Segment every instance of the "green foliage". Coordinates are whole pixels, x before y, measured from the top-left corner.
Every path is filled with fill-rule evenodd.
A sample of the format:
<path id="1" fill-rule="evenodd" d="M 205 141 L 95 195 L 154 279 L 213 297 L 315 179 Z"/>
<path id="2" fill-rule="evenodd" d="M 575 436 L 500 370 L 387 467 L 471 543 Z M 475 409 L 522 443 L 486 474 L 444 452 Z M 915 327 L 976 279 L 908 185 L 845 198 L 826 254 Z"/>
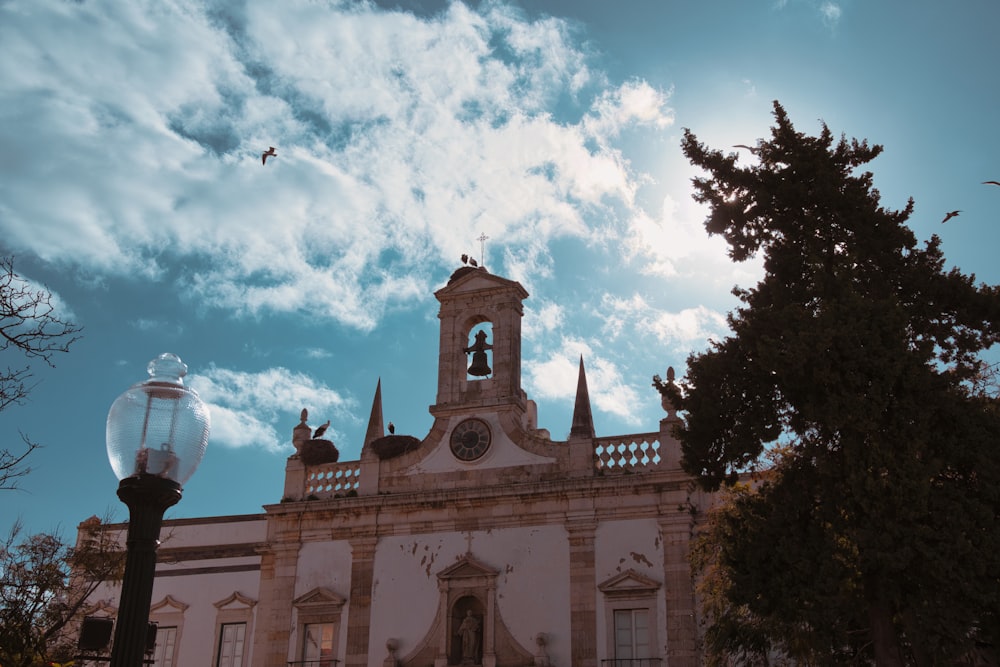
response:
<path id="1" fill-rule="evenodd" d="M 734 261 L 762 255 L 766 275 L 754 288 L 734 290 L 743 305 L 728 317 L 733 334 L 688 361 L 688 374 L 670 400 L 684 413 L 680 433 L 685 468 L 708 490 L 736 484 L 742 475 L 761 466 L 766 452 L 780 450 L 759 485 L 738 488 L 712 517 L 696 551 L 697 564 L 705 578 L 704 600 L 714 623 L 705 636 L 714 660 L 753 656 L 762 661 L 772 650 L 806 663 L 942 664 L 967 656 L 977 643 L 996 643 L 1000 589 L 1000 463 L 1000 412 L 981 353 L 1000 340 L 1000 290 L 945 266 L 940 240 L 935 236 L 921 248 L 905 224 L 913 204 L 898 212 L 882 209 L 869 172 L 856 173 L 883 150 L 864 141 L 835 140 L 826 126 L 816 138 L 796 132 L 777 102 L 771 140 L 757 142 L 754 165 L 740 166 L 737 155 L 709 150 L 687 130 L 683 145 L 686 156 L 710 175 L 695 180 L 696 200 L 710 205 L 707 231 L 725 236 Z"/>
<path id="2" fill-rule="evenodd" d="M 124 567 L 124 552 L 110 534 L 102 530 L 100 522 L 94 519 L 89 529 L 83 531 L 76 546 L 67 545 L 58 535 L 40 534 L 22 537 L 20 525 L 14 526 L 5 542 L 0 545 L 0 664 L 4 667 L 35 667 L 53 660 L 62 662 L 70 659 L 75 652 L 75 637 L 67 633 L 86 612 L 85 605 L 87 598 L 101 582 L 121 579 Z"/>

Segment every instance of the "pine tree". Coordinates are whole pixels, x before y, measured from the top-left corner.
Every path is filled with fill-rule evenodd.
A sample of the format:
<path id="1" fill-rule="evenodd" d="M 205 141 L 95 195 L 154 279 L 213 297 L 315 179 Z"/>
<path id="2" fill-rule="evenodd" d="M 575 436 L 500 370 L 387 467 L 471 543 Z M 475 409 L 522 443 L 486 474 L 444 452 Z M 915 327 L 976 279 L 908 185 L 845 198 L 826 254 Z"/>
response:
<path id="1" fill-rule="evenodd" d="M 705 578 L 705 598 L 714 622 L 706 636 L 713 656 L 765 656 L 772 648 L 812 664 L 873 661 L 879 665 L 935 665 L 964 658 L 982 644 L 997 645 L 1000 619 L 1000 416 L 996 396 L 982 390 L 983 352 L 1000 339 L 1000 290 L 956 269 L 946 270 L 940 239 L 934 236 L 920 248 L 906 223 L 913 210 L 912 199 L 901 212 L 883 209 L 870 172 L 859 170 L 883 151 L 881 146 L 834 137 L 825 124 L 817 137 L 796 132 L 783 108 L 775 102 L 771 139 L 758 141 L 747 166 L 737 154 L 708 149 L 686 130 L 682 148 L 690 161 L 708 173 L 694 180 L 697 201 L 710 205 L 707 232 L 724 236 L 735 262 L 762 255 L 765 275 L 754 288 L 734 290 L 742 304 L 729 317 L 732 334 L 688 360 L 687 376 L 673 399 L 685 418 L 679 430 L 685 467 L 708 490 L 737 485 L 728 502 L 714 515 L 695 556 Z M 737 484 L 769 456 L 773 463 L 752 485 Z"/>

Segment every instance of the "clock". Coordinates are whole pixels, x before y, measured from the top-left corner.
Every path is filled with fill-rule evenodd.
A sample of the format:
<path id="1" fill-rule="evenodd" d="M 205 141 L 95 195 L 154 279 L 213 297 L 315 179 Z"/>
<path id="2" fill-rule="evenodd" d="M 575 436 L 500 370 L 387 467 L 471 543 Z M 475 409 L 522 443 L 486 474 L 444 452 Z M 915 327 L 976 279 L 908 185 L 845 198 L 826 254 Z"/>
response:
<path id="1" fill-rule="evenodd" d="M 487 423 L 479 419 L 471 418 L 461 422 L 453 429 L 450 440 L 451 451 L 460 461 L 473 461 L 484 455 L 491 443 L 491 432 Z"/>

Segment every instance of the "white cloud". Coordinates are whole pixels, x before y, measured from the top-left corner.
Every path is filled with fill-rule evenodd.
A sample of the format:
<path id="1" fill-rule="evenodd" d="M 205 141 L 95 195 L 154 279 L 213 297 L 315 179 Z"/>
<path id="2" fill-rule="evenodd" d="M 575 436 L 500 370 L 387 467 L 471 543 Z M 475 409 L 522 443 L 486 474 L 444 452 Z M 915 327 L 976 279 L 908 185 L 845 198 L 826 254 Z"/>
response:
<path id="1" fill-rule="evenodd" d="M 709 341 L 718 339 L 730 332 L 725 315 L 703 306 L 683 309 L 678 312 L 662 311 L 652 306 L 639 294 L 625 299 L 607 295 L 603 299 L 603 310 L 605 314 L 604 330 L 613 339 L 623 334 L 634 335 L 636 331 L 650 334 L 674 351 L 686 354 L 693 349 L 704 349 Z"/>
<path id="2" fill-rule="evenodd" d="M 584 361 L 588 390 L 593 407 L 621 418 L 626 422 L 636 424 L 640 423 L 639 407 L 640 403 L 636 390 L 625 381 L 623 373 L 616 363 L 598 353 L 587 343 L 578 339 L 564 338 L 557 351 L 544 361 L 527 364 L 527 379 L 531 395 L 540 398 L 572 401 L 575 397 L 579 374 L 579 363 L 582 355 Z"/>
<path id="3" fill-rule="evenodd" d="M 666 129 L 674 123 L 674 117 L 668 106 L 669 94 L 656 90 L 644 81 L 632 81 L 623 84 L 616 90 L 603 92 L 594 104 L 592 116 L 585 119 L 585 127 L 599 137 L 614 137 L 624 128 L 636 124 L 653 126 L 659 129 Z"/>
<path id="4" fill-rule="evenodd" d="M 836 3 L 827 1 L 821 3 L 819 9 L 821 15 L 825 23 L 830 26 L 833 27 L 838 24 L 842 14 L 842 8 Z"/>
<path id="5" fill-rule="evenodd" d="M 516 10 L 494 2 L 477 11 L 457 2 L 432 19 L 378 9 L 374 5 L 250 0 L 241 12 L 191 1 L 166 4 L 114 0 L 79 4 L 42 0 L 0 5 L 0 39 L 6 54 L 0 65 L 0 141 L 6 153 L 0 169 L 0 231 L 13 251 L 28 250 L 47 260 L 75 263 L 90 272 L 164 281 L 175 259 L 187 267 L 179 285 L 192 300 L 236 312 L 304 311 L 369 330 L 392 305 L 427 297 L 434 269 L 473 249 L 479 232 L 503 240 L 506 256 L 524 258 L 506 273 L 547 271 L 547 243 L 556 237 L 589 235 L 590 217 L 611 203 L 631 207 L 641 176 L 634 174 L 613 141 L 625 126 L 660 132 L 672 122 L 667 95 L 638 80 L 607 91 L 566 23 L 552 17 L 530 21 Z M 555 102 L 569 98 L 580 102 L 576 121 L 554 118 Z M 279 155 L 261 166 L 260 151 L 273 144 Z"/>
<path id="6" fill-rule="evenodd" d="M 258 447 L 277 452 L 288 450 L 291 445 L 291 429 L 297 422 L 288 421 L 289 414 L 297 416 L 303 408 L 309 409 L 310 423 L 315 426 L 329 418 L 333 421 L 327 436 L 336 439 L 342 432 L 338 430 L 338 423 L 353 422 L 358 418 L 351 413 L 356 408 L 352 400 L 344 398 L 340 393 L 301 373 L 295 373 L 280 367 L 252 373 L 213 367 L 206 372 L 190 376 L 189 384 L 209 406 L 211 417 L 211 442 L 230 447 Z"/>
<path id="7" fill-rule="evenodd" d="M 537 342 L 541 340 L 543 335 L 558 331 L 565 321 L 565 308 L 560 304 L 550 301 L 533 299 L 533 303 L 525 307 L 525 315 L 522 320 L 522 340 Z"/>

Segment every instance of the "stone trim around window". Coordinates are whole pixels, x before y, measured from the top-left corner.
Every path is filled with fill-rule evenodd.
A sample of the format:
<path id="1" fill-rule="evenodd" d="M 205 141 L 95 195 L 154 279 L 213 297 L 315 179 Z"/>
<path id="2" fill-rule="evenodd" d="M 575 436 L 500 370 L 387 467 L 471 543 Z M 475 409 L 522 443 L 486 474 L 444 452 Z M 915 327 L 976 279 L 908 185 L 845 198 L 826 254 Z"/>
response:
<path id="1" fill-rule="evenodd" d="M 245 634 L 246 640 L 244 645 L 243 658 L 241 667 L 247 667 L 250 663 L 250 650 L 252 646 L 254 610 L 257 601 L 236 591 L 228 597 L 212 604 L 217 608 L 210 665 L 216 665 L 222 627 L 226 624 L 244 623 L 246 627 Z"/>
<path id="2" fill-rule="evenodd" d="M 606 658 L 614 659 L 615 627 L 614 615 L 616 610 L 627 610 L 644 609 L 648 610 L 649 626 L 649 645 L 659 651 L 664 648 L 661 643 L 657 610 L 658 606 L 657 601 L 661 584 L 650 578 L 631 569 L 629 569 L 602 582 L 598 587 L 602 594 L 603 600 L 606 642 L 605 649 L 608 653 Z M 659 658 L 658 654 L 644 657 Z"/>
<path id="3" fill-rule="evenodd" d="M 149 621 L 156 623 L 158 627 L 172 627 L 176 628 L 175 640 L 171 660 L 172 665 L 177 665 L 177 653 L 180 646 L 183 633 L 184 621 L 184 612 L 190 605 L 179 601 L 171 595 L 167 595 L 160 601 L 150 606 Z"/>
<path id="4" fill-rule="evenodd" d="M 305 634 L 305 626 L 309 624 L 324 623 L 331 623 L 335 626 L 333 634 L 336 642 L 336 656 L 343 664 L 344 658 L 341 641 L 341 618 L 346 599 L 326 587 L 317 587 L 293 600 L 292 604 L 295 611 L 295 618 L 294 623 L 295 633 L 292 639 L 294 648 L 291 661 L 299 661 L 303 652 L 302 644 Z"/>

